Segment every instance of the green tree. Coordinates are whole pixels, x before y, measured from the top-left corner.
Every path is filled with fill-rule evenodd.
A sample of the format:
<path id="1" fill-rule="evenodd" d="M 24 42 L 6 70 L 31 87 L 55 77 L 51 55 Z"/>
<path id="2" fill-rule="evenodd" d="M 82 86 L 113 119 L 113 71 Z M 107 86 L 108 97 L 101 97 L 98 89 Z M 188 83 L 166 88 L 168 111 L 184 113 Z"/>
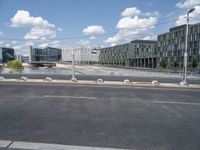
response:
<path id="1" fill-rule="evenodd" d="M 22 62 L 18 60 L 11 60 L 13 61 L 9 61 L 7 64 L 8 68 L 15 69 L 23 69 Z"/>
<path id="2" fill-rule="evenodd" d="M 198 63 L 196 59 L 193 59 L 192 62 L 192 68 L 195 69 L 198 65 Z"/>
<path id="3" fill-rule="evenodd" d="M 160 63 L 160 66 L 165 69 L 167 66 L 168 65 L 166 61 L 162 59 Z"/>
<path id="4" fill-rule="evenodd" d="M 176 60 L 174 63 L 174 67 L 176 68 L 179 67 L 179 64 Z"/>

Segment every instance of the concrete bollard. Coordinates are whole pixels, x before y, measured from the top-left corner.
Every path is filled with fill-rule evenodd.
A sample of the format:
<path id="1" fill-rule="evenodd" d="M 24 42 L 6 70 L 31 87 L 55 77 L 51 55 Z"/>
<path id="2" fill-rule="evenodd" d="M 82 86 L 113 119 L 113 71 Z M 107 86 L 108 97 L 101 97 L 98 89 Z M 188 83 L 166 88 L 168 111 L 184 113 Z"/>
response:
<path id="1" fill-rule="evenodd" d="M 51 77 L 47 77 L 46 76 L 45 81 L 50 82 L 52 82 L 52 78 Z"/>
<path id="2" fill-rule="evenodd" d="M 75 78 L 75 77 L 70 80 L 73 82 L 77 82 L 78 81 L 77 78 Z"/>
<path id="3" fill-rule="evenodd" d="M 100 84 L 104 83 L 103 79 L 97 79 L 96 83 L 97 82 L 99 84 Z"/>
<path id="4" fill-rule="evenodd" d="M 28 79 L 28 77 L 23 76 L 19 79 L 22 81 L 27 81 Z"/>
<path id="5" fill-rule="evenodd" d="M 123 82 L 123 84 L 130 84 L 131 82 L 127 79 L 126 78 Z"/>
<path id="6" fill-rule="evenodd" d="M 2 76 L 0 76 L 0 80 L 3 80 L 6 79 Z"/>
<path id="7" fill-rule="evenodd" d="M 160 84 L 157 80 L 153 80 L 152 83 L 152 85 L 160 85 Z"/>
<path id="8" fill-rule="evenodd" d="M 182 80 L 179 84 L 182 86 L 188 86 L 189 84 L 187 82 L 183 81 Z"/>

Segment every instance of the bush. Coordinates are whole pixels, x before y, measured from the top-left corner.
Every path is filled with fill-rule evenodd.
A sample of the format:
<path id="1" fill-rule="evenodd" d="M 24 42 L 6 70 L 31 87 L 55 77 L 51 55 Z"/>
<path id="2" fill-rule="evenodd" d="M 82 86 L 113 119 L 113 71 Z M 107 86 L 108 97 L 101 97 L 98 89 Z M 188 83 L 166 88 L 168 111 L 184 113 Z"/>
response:
<path id="1" fill-rule="evenodd" d="M 168 65 L 166 61 L 165 60 L 161 60 L 160 65 L 161 67 L 165 69 L 167 66 Z"/>
<path id="2" fill-rule="evenodd" d="M 192 62 L 192 68 L 195 69 L 198 65 L 198 63 L 196 59 L 193 59 Z"/>
<path id="3" fill-rule="evenodd" d="M 13 61 L 9 61 L 7 64 L 8 68 L 15 69 L 23 69 L 22 62 L 17 60 L 11 60 Z"/>

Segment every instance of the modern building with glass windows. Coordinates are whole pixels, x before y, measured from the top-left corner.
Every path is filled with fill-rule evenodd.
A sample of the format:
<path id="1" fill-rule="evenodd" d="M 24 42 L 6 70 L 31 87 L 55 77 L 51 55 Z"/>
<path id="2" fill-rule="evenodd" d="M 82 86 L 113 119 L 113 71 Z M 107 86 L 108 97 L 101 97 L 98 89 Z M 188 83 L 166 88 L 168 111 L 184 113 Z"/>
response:
<path id="1" fill-rule="evenodd" d="M 0 47 L 0 63 L 6 63 L 11 60 L 14 60 L 15 58 L 14 53 L 14 49 L 12 48 Z"/>
<path id="2" fill-rule="evenodd" d="M 158 41 L 142 40 L 136 40 L 126 44 L 114 46 L 115 47 L 102 48 L 100 51 L 100 60 L 101 64 L 118 65 L 124 65 L 136 67 L 151 68 L 159 68 L 162 60 L 166 62 L 168 68 L 173 68 L 177 67 L 182 68 L 184 63 L 185 40 L 186 34 L 186 25 L 183 25 L 171 28 L 170 28 L 169 32 L 162 34 L 158 35 Z M 197 24 L 189 25 L 188 42 L 188 47 L 187 51 L 188 53 L 188 68 L 192 68 L 194 60 L 197 64 L 197 69 L 200 69 L 200 23 Z"/>
<path id="3" fill-rule="evenodd" d="M 106 48 L 102 48 L 100 51 L 100 60 L 101 64 L 116 65 L 123 65 L 136 67 L 140 67 L 153 68 L 157 67 L 156 50 L 157 41 L 143 40 L 135 40 L 125 44 Z"/>
<path id="4" fill-rule="evenodd" d="M 166 64 L 167 62 L 169 68 L 174 67 L 174 65 L 181 67 L 183 67 L 184 61 L 185 44 L 186 30 L 186 25 L 182 25 L 170 29 L 169 32 L 159 35 L 158 36 L 158 48 L 157 46 L 158 53 L 157 58 L 158 56 L 158 62 L 160 62 L 162 60 L 166 61 Z M 200 59 L 200 22 L 199 24 L 189 25 L 188 40 L 188 50 L 187 48 L 188 56 L 188 67 L 190 68 L 192 67 L 192 63 L 195 59 L 199 65 Z"/>
<path id="5" fill-rule="evenodd" d="M 128 52 L 129 44 L 131 43 L 127 43 L 127 44 L 112 46 L 114 47 L 101 48 L 100 51 L 99 59 L 101 64 L 104 65 L 104 64 L 109 65 L 128 65 Z"/>
<path id="6" fill-rule="evenodd" d="M 99 55 L 100 51 L 99 48 L 86 48 L 78 47 L 80 48 L 75 48 L 63 49 L 62 52 L 62 61 L 67 62 L 72 62 L 72 53 L 74 53 L 74 55 L 75 63 L 80 64 L 81 64 L 98 63 L 99 61 Z"/>
<path id="7" fill-rule="evenodd" d="M 149 40 L 134 40 L 136 41 L 131 41 L 128 48 L 128 55 L 127 57 L 129 66 L 137 67 L 150 68 L 156 68 L 157 66 L 157 41 Z"/>
<path id="8" fill-rule="evenodd" d="M 39 48 L 32 48 L 31 46 L 30 52 L 31 50 L 30 55 L 30 61 L 33 62 L 42 62 L 40 61 L 47 62 L 56 62 L 61 60 L 61 49 L 49 47 L 43 49 Z"/>

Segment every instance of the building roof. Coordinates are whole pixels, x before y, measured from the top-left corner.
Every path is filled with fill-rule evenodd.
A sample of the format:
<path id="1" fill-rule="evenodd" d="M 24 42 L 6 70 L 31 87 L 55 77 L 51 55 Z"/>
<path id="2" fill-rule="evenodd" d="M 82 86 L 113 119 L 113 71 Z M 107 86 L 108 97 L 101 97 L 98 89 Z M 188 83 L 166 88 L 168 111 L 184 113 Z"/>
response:
<path id="1" fill-rule="evenodd" d="M 133 40 L 135 41 L 131 41 L 131 43 L 136 43 L 143 44 L 141 43 L 146 44 L 156 44 L 158 42 L 155 40 Z"/>

